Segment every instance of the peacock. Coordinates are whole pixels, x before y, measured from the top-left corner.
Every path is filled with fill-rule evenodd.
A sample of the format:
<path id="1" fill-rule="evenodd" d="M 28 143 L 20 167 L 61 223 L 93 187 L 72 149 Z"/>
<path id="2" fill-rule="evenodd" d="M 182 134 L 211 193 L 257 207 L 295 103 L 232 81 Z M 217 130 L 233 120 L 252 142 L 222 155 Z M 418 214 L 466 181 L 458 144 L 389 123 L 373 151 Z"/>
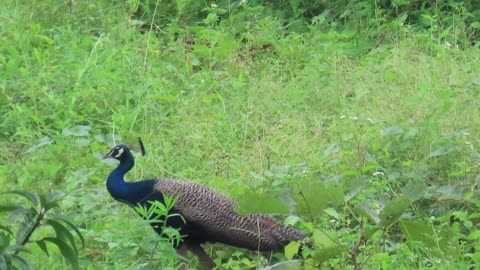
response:
<path id="1" fill-rule="evenodd" d="M 263 214 L 251 214 L 244 216 L 238 214 L 234 210 L 237 206 L 236 202 L 206 187 L 196 183 L 184 180 L 163 178 L 131 182 L 125 182 L 124 175 L 131 170 L 134 165 L 134 158 L 128 146 L 122 144 L 112 148 L 105 158 L 114 158 L 121 163 L 109 174 L 106 184 L 107 190 L 114 199 L 134 207 L 138 206 L 149 207 L 152 201 L 159 201 L 164 203 L 164 194 L 178 199 L 172 211 L 179 214 L 167 219 L 167 226 L 177 229 L 184 237 L 180 243 L 175 247 L 178 254 L 186 258 L 188 250 L 198 257 L 200 263 L 204 269 L 213 269 L 216 265 L 200 245 L 207 242 L 216 242 L 247 249 L 261 251 L 280 251 L 288 244 L 293 241 L 302 241 L 307 235 L 292 227 L 284 226 Z M 161 235 L 161 227 L 152 225 L 154 230 Z M 143 144 L 139 138 L 142 154 L 146 153 Z"/>

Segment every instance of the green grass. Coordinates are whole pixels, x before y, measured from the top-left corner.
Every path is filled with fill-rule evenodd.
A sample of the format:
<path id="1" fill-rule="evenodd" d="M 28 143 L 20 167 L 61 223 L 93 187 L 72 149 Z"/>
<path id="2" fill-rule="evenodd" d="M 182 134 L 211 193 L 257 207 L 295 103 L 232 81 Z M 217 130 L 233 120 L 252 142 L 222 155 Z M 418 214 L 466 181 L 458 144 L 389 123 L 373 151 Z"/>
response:
<path id="1" fill-rule="evenodd" d="M 177 261 L 172 250 L 163 245 L 156 247 L 158 238 L 132 210 L 110 199 L 103 182 L 114 164 L 100 158 L 116 143 L 134 143 L 140 135 L 147 147 L 147 156 L 137 159 L 137 165 L 127 177 L 131 180 L 159 177 L 177 177 L 199 182 L 240 201 L 245 210 L 289 212 L 281 202 L 259 204 L 263 197 L 292 190 L 288 195 L 299 204 L 296 212 L 304 218 L 296 225 L 320 240 L 322 231 L 342 246 L 331 248 L 336 256 L 328 259 L 314 254 L 307 261 L 315 264 L 324 259 L 323 268 L 353 269 L 349 253 L 359 238 L 358 223 L 363 219 L 368 239 L 357 256 L 364 269 L 421 268 L 449 269 L 465 267 L 478 261 L 479 254 L 469 248 L 478 246 L 477 233 L 479 161 L 480 107 L 480 54 L 478 48 L 448 48 L 427 34 L 404 27 L 389 33 L 379 48 L 364 55 L 369 43 L 340 31 L 325 32 L 321 27 L 309 26 L 305 33 L 288 33 L 275 18 L 267 16 L 249 26 L 240 25 L 242 14 L 214 27 L 199 26 L 184 30 L 175 38 L 175 23 L 159 32 L 142 33 L 133 25 L 127 4 L 107 1 L 52 1 L 31 2 L 5 1 L 0 9 L 0 127 L 0 180 L 1 190 L 24 189 L 36 192 L 62 191 L 67 193 L 61 207 L 81 229 L 87 241 L 80 257 L 81 269 L 175 269 Z M 392 222 L 384 231 L 376 229 L 372 214 L 360 213 L 362 202 L 380 207 L 403 195 L 410 199 L 407 209 L 398 209 L 401 222 Z M 267 262 L 253 254 L 215 245 L 210 250 L 226 269 L 241 269 L 251 264 Z M 28 258 L 39 269 L 65 269 L 66 263 L 57 255 L 46 256 L 36 248 Z M 431 223 L 406 242 L 405 220 L 418 221 L 416 229 Z M 356 196 L 338 201 L 329 197 L 330 193 Z M 194 36 L 196 45 L 186 44 L 183 38 Z M 238 32 L 248 36 L 247 42 L 239 42 Z M 451 215 L 461 218 L 458 223 L 448 223 Z M 300 199 L 295 191 L 302 191 L 306 197 Z M 257 47 L 268 43 L 272 45 L 264 50 Z"/>

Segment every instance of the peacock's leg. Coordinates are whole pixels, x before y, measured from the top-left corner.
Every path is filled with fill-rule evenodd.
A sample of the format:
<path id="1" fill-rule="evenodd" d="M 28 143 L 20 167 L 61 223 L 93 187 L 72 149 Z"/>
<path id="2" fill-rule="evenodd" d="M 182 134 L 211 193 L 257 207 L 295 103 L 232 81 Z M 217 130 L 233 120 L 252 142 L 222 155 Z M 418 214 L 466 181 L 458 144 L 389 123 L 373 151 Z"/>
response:
<path id="1" fill-rule="evenodd" d="M 187 259 L 187 253 L 188 251 L 192 252 L 195 256 L 197 256 L 201 265 L 203 270 L 210 270 L 216 267 L 215 263 L 213 261 L 209 256 L 203 249 L 200 244 L 186 243 L 181 243 L 176 249 L 177 253 L 181 256 Z"/>

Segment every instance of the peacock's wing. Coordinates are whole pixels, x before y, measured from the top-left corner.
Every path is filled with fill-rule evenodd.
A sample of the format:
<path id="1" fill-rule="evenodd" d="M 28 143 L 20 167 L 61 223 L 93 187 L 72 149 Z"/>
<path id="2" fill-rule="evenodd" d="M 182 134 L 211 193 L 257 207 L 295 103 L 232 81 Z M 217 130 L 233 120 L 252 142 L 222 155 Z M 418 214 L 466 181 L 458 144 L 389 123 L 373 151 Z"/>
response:
<path id="1" fill-rule="evenodd" d="M 213 242 L 219 242 L 230 245 L 255 250 L 267 251 L 268 250 L 279 250 L 291 241 L 303 239 L 306 236 L 293 228 L 285 227 L 266 216 L 261 214 L 253 214 L 245 216 L 241 216 L 235 212 L 236 203 L 228 198 L 214 191 L 196 183 L 186 181 L 171 179 L 159 179 L 155 186 L 155 190 L 159 192 L 170 196 L 179 197 L 175 209 L 184 216 L 187 221 L 187 233 L 192 234 L 192 237 L 202 242 L 208 241 Z"/>

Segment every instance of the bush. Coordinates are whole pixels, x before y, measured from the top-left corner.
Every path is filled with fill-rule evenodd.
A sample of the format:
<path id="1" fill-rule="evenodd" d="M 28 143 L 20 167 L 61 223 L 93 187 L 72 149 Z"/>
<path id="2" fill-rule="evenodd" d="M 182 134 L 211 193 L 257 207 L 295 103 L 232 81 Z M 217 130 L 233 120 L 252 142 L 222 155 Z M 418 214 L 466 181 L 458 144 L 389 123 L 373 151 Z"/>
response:
<path id="1" fill-rule="evenodd" d="M 48 257 L 52 244 L 57 247 L 62 255 L 71 265 L 72 269 L 79 269 L 78 258 L 78 251 L 74 235 L 78 236 L 83 246 L 84 240 L 79 230 L 65 216 L 49 213 L 54 209 L 58 207 L 59 200 L 64 196 L 63 193 L 57 192 L 52 193 L 47 196 L 41 195 L 35 195 L 27 191 L 12 191 L 3 193 L 1 195 L 17 195 L 26 199 L 27 204 L 12 203 L 8 203 L 0 205 L 0 213 L 5 212 L 9 213 L 9 224 L 0 224 L 0 269 L 4 269 L 8 270 L 21 268 L 26 270 L 33 269 L 27 258 L 23 256 L 26 253 L 30 253 L 29 245 L 36 244 Z M 50 227 L 54 233 L 54 237 L 49 230 L 44 227 Z"/>

